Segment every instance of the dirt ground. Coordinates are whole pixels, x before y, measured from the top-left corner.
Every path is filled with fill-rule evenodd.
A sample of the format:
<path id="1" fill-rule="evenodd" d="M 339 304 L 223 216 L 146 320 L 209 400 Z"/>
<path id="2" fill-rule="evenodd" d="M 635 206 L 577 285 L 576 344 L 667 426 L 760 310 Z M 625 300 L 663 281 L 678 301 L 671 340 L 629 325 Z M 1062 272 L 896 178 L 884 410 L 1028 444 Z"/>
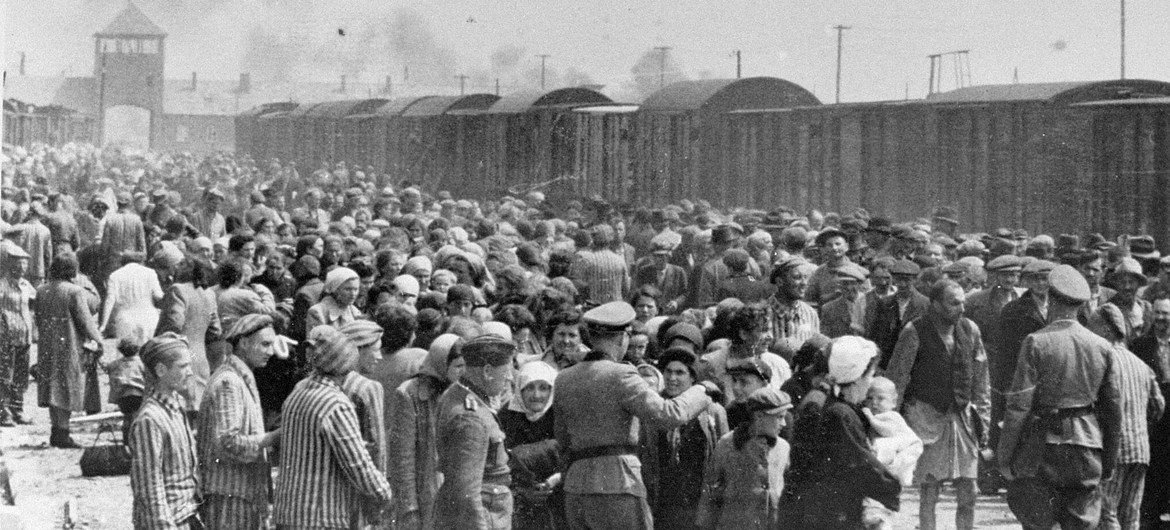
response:
<path id="1" fill-rule="evenodd" d="M 34 382 L 25 398 L 25 416 L 34 420 L 32 425 L 0 428 L 0 446 L 12 475 L 12 484 L 16 497 L 16 510 L 28 529 L 61 529 L 65 523 L 66 504 L 72 501 L 72 529 L 131 529 L 131 494 L 128 477 L 85 478 L 81 476 L 79 464 L 81 450 L 56 449 L 48 447 L 49 421 L 47 410 L 36 407 L 36 387 Z M 1019 528 L 1001 496 L 981 496 L 977 505 L 976 528 L 996 529 Z M 910 487 L 903 492 L 901 511 L 894 515 L 892 525 L 894 529 L 912 529 L 917 527 L 918 493 Z M 954 490 L 943 491 L 938 513 L 939 528 L 954 528 Z M 91 424 L 74 430 L 73 439 L 83 446 L 94 442 L 97 426 Z M 103 397 L 107 396 L 106 380 L 103 373 Z M 107 404 L 107 411 L 117 411 L 116 406 Z M 102 434 L 102 441 L 110 439 L 110 434 Z M 113 350 L 107 349 L 107 361 Z"/>

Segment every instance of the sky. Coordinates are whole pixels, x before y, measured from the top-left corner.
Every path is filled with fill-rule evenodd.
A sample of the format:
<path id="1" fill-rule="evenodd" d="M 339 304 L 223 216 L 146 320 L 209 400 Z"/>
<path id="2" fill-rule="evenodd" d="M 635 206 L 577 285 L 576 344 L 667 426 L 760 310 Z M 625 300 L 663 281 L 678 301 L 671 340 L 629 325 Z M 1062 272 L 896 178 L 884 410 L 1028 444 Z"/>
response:
<path id="1" fill-rule="evenodd" d="M 735 77 L 734 50 L 741 50 L 744 76 L 775 76 L 799 83 L 827 103 L 834 99 L 836 33 L 831 26 L 845 24 L 841 101 L 868 101 L 924 97 L 928 89 L 929 54 L 967 48 L 972 84 L 998 84 L 1014 82 L 1043 82 L 1111 79 L 1119 76 L 1119 0 L 942 1 L 910 0 L 864 1 L 716 0 L 444 0 L 427 2 L 372 0 L 139 0 L 135 3 L 167 32 L 167 77 L 182 79 L 197 71 L 200 79 L 233 79 L 248 71 L 259 83 L 271 78 L 333 80 L 344 74 L 352 80 L 380 84 L 386 76 L 431 94 L 458 93 L 457 75 L 467 75 L 470 90 L 486 90 L 500 77 L 503 92 L 539 85 L 540 54 L 546 54 L 548 85 L 600 84 L 615 98 L 636 103 L 658 84 L 658 46 L 668 46 L 668 79 Z M 125 0 L 5 0 L 3 57 L 8 71 L 13 71 L 24 51 L 28 75 L 91 75 L 93 66 L 92 34 L 108 23 L 125 5 Z M 1128 0 L 1127 77 L 1170 81 L 1170 2 L 1163 0 Z M 946 60 L 942 73 L 944 91 L 956 87 L 952 61 Z"/>

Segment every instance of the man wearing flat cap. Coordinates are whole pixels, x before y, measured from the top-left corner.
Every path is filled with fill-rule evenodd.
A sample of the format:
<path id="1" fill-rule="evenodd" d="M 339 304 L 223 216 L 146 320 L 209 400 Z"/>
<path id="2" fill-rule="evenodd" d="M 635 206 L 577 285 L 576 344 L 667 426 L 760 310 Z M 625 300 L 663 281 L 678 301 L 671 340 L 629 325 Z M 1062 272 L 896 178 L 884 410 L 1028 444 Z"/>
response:
<path id="1" fill-rule="evenodd" d="M 908 323 L 925 315 L 930 306 L 930 299 L 919 292 L 915 286 L 921 268 L 910 260 L 903 258 L 892 263 L 889 268 L 896 290 L 893 296 L 878 301 L 873 317 L 865 336 L 877 344 L 882 354 L 879 365 L 883 370 L 887 367 L 903 327 Z"/>
<path id="2" fill-rule="evenodd" d="M 662 294 L 663 305 L 662 314 L 675 314 L 685 306 L 689 288 L 689 281 L 687 271 L 680 266 L 670 263 L 671 256 L 673 249 L 667 240 L 656 237 L 651 240 L 651 254 L 637 270 L 634 279 L 634 290 L 638 290 L 644 285 L 654 285 Z"/>
<path id="3" fill-rule="evenodd" d="M 730 223 L 717 226 L 711 231 L 711 243 L 713 250 L 712 257 L 696 272 L 698 276 L 693 293 L 693 305 L 700 308 L 704 308 L 719 302 L 717 294 L 720 283 L 728 278 L 730 274 L 728 267 L 723 260 L 724 254 L 730 250 L 739 248 L 743 235 L 743 229 L 738 224 Z M 759 267 L 749 255 L 747 267 L 748 274 L 754 278 L 759 278 Z"/>
<path id="4" fill-rule="evenodd" d="M 50 228 L 44 224 L 44 220 L 48 213 L 44 205 L 40 202 L 33 202 L 30 206 L 28 213 L 24 222 L 15 225 L 8 229 L 4 235 L 25 250 L 30 256 L 26 278 L 35 287 L 40 286 L 45 279 L 54 254 L 53 238 Z"/>
<path id="5" fill-rule="evenodd" d="M 751 275 L 748 269 L 751 258 L 748 252 L 742 249 L 734 248 L 726 251 L 723 255 L 722 260 L 728 271 L 728 277 L 718 284 L 715 298 L 720 301 L 729 298 L 736 298 L 746 304 L 764 300 L 772 296 L 775 289 L 773 285 L 758 280 Z"/>
<path id="6" fill-rule="evenodd" d="M 253 370 L 266 366 L 274 351 L 276 337 L 271 316 L 251 313 L 238 319 L 223 338 L 232 346 L 210 378 L 201 402 L 196 440 L 200 465 L 201 487 L 204 497 L 201 507 L 202 522 L 209 529 L 262 529 L 268 510 L 268 493 L 271 487 L 270 468 L 266 450 L 279 440 L 280 430 L 265 433 L 263 412 Z"/>
<path id="7" fill-rule="evenodd" d="M 796 351 L 806 340 L 822 332 L 819 314 L 805 299 L 810 274 L 807 270 L 810 264 L 803 258 L 796 255 L 781 259 L 773 264 L 770 281 L 776 288 L 775 294 L 766 301 L 768 329 L 774 344 L 787 343 Z"/>
<path id="8" fill-rule="evenodd" d="M 1077 322 L 1078 308 L 1090 298 L 1089 285 L 1077 270 L 1067 264 L 1053 267 L 1048 276 L 1048 325 L 1025 338 L 1020 350 L 1020 360 L 1009 389 L 1004 422 L 997 458 L 1001 473 L 1010 480 L 1007 498 L 1009 506 L 1025 529 L 1047 529 L 1058 523 L 1063 528 L 1097 528 L 1101 509 L 1099 482 L 1112 476 L 1118 456 L 1121 414 L 1120 392 L 1114 370 L 1115 353 L 1110 343 Z"/>
<path id="9" fill-rule="evenodd" d="M 822 306 L 820 310 L 821 329 L 823 334 L 831 338 L 846 335 L 863 335 L 865 331 L 865 302 L 860 302 L 863 286 L 869 274 L 866 269 L 852 262 L 847 262 L 835 269 L 837 296 Z"/>
<path id="10" fill-rule="evenodd" d="M 623 302 L 612 302 L 587 311 L 583 319 L 592 349 L 582 362 L 560 371 L 554 386 L 558 390 L 553 403 L 556 439 L 570 460 L 563 481 L 566 497 L 566 514 L 570 528 L 653 528 L 653 519 L 648 505 L 646 488 L 642 480 L 638 455 L 639 421 L 666 428 L 678 427 L 705 411 L 711 402 L 704 385 L 695 385 L 668 401 L 655 392 L 632 365 L 620 363 L 628 348 L 630 326 L 635 318 L 634 308 Z"/>
<path id="11" fill-rule="evenodd" d="M 850 246 L 845 232 L 834 228 L 828 228 L 818 234 L 815 241 L 820 250 L 820 254 L 824 261 L 811 276 L 805 298 L 811 305 L 818 308 L 837 297 L 837 271 L 847 263 L 851 263 L 848 253 Z"/>
<path id="12" fill-rule="evenodd" d="M 1012 375 L 1016 369 L 1020 348 L 1026 336 L 1043 328 L 1048 324 L 1049 291 L 1048 276 L 1057 264 L 1044 260 L 1032 260 L 1023 267 L 1021 280 L 1027 290 L 1018 299 L 1005 305 L 995 326 L 997 336 L 988 335 L 989 342 L 996 341 L 996 346 L 990 351 L 995 353 L 989 357 L 991 385 L 994 393 L 1004 395 L 1012 381 Z"/>
<path id="13" fill-rule="evenodd" d="M 466 367 L 458 382 L 452 383 L 439 399 L 437 411 L 438 465 L 444 479 L 435 499 L 436 528 L 511 528 L 513 500 L 510 484 L 509 457 L 504 444 L 504 436 L 490 403 L 506 393 L 512 382 L 515 344 L 496 336 L 485 334 L 470 340 L 461 348 Z"/>

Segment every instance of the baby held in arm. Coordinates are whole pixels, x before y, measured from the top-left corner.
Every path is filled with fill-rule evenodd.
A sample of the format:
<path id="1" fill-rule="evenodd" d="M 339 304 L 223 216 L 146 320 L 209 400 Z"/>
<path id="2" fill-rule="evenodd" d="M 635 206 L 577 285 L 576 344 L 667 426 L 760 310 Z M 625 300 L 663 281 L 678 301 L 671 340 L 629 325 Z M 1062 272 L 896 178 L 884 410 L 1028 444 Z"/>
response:
<path id="1" fill-rule="evenodd" d="M 897 394 L 893 382 L 883 377 L 876 377 L 869 390 L 867 406 L 864 411 L 871 425 L 871 445 L 880 462 L 906 486 L 911 485 L 917 462 L 923 451 L 923 444 L 896 408 L 897 402 Z"/>

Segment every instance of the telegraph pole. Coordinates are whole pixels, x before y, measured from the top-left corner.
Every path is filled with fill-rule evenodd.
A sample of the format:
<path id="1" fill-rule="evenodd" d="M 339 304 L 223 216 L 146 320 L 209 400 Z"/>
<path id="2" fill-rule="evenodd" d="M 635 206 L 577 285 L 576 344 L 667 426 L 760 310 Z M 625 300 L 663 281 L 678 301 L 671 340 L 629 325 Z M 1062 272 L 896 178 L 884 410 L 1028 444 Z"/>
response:
<path id="1" fill-rule="evenodd" d="M 1120 0 L 1120 79 L 1126 79 L 1126 53 L 1125 49 L 1126 41 L 1126 4 L 1125 0 Z"/>
<path id="2" fill-rule="evenodd" d="M 547 54 L 539 54 L 537 55 L 541 60 L 541 70 L 540 85 L 542 90 L 546 89 L 545 88 L 546 82 L 546 77 L 545 75 L 546 71 L 545 67 L 547 58 L 552 57 Z"/>
<path id="3" fill-rule="evenodd" d="M 454 77 L 459 80 L 460 86 L 460 96 L 465 95 L 465 81 L 470 76 L 464 75 L 458 75 Z"/>
<path id="4" fill-rule="evenodd" d="M 837 25 L 832 27 L 837 31 L 836 85 L 836 103 L 840 103 L 841 83 L 842 53 L 843 31 L 852 28 L 849 26 Z"/>
<path id="5" fill-rule="evenodd" d="M 660 52 L 660 89 L 665 87 L 665 73 L 667 53 L 671 48 L 667 46 L 660 46 L 653 48 Z"/>
<path id="6" fill-rule="evenodd" d="M 742 77 L 742 63 L 741 50 L 735 50 L 733 53 L 736 59 L 736 78 L 738 79 Z"/>

